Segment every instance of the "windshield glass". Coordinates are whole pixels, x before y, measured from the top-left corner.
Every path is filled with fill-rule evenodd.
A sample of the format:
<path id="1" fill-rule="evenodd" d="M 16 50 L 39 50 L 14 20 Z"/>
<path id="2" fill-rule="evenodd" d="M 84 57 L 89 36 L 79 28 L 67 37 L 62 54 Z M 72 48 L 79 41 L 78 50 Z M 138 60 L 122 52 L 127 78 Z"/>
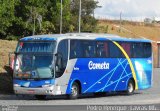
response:
<path id="1" fill-rule="evenodd" d="M 16 51 L 16 55 L 14 67 L 14 77 L 17 78 L 27 78 L 31 79 L 36 78 L 49 78 L 53 77 L 53 54 L 55 49 L 56 43 L 56 41 L 33 41 L 29 42 L 24 41 L 20 41 L 18 44 Z"/>
<path id="2" fill-rule="evenodd" d="M 41 55 L 37 54 L 39 55 L 33 54 L 35 55 L 31 54 L 18 54 L 16 57 L 15 65 L 14 70 L 14 77 L 17 78 L 49 78 L 53 77 L 53 64 L 52 62 L 53 58 L 53 54 L 44 54 L 46 55 L 42 54 Z"/>
<path id="3" fill-rule="evenodd" d="M 33 53 L 38 52 L 53 52 L 55 47 L 55 43 L 57 43 L 53 41 L 51 42 L 21 42 L 23 41 L 19 42 L 17 48 L 16 52 L 18 53 L 31 52 L 35 52 Z"/>

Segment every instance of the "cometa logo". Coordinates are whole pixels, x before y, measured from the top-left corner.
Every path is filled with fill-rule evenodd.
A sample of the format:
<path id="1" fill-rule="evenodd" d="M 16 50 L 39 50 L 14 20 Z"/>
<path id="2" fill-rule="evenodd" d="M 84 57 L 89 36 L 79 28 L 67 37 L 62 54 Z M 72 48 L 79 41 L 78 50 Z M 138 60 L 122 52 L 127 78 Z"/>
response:
<path id="1" fill-rule="evenodd" d="M 91 60 L 88 64 L 88 68 L 91 70 L 102 69 L 109 69 L 109 63 L 104 62 L 102 63 L 95 63 L 92 61 Z"/>

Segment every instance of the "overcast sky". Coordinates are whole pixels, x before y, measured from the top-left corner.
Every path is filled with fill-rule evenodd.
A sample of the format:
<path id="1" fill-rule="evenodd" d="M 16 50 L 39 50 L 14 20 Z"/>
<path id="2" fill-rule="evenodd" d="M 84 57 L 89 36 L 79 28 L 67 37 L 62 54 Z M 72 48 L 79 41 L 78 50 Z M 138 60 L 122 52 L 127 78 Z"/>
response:
<path id="1" fill-rule="evenodd" d="M 118 19 L 120 18 L 120 12 L 122 12 L 122 17 L 123 19 L 138 20 L 143 20 L 145 18 L 149 18 L 153 19 L 154 17 L 159 20 L 160 20 L 160 0 L 96 0 L 99 1 L 99 6 L 103 6 L 101 8 L 97 8 L 95 11 L 95 17 L 98 18 Z"/>

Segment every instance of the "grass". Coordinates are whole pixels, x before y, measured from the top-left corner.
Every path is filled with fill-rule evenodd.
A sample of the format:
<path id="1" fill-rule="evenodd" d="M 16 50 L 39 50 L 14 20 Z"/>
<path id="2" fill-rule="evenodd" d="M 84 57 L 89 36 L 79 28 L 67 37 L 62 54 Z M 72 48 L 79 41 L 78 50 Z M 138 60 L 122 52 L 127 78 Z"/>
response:
<path id="1" fill-rule="evenodd" d="M 0 40 L 0 72 L 5 72 L 4 67 L 6 65 L 8 65 L 9 61 L 9 57 L 8 56 L 9 52 L 14 52 L 16 47 L 17 41 L 10 41 L 4 40 Z"/>

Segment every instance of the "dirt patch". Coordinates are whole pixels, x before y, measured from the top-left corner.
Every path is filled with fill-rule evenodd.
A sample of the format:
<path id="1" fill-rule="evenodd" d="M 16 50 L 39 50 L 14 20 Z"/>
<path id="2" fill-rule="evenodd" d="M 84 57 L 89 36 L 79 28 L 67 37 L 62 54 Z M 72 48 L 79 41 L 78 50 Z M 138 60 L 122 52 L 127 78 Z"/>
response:
<path id="1" fill-rule="evenodd" d="M 4 40 L 0 40 L 0 73 L 3 73 L 7 71 L 4 70 L 4 66 L 8 64 L 9 63 L 9 59 L 8 56 L 9 52 L 14 52 L 16 47 L 17 41 L 10 41 Z"/>

